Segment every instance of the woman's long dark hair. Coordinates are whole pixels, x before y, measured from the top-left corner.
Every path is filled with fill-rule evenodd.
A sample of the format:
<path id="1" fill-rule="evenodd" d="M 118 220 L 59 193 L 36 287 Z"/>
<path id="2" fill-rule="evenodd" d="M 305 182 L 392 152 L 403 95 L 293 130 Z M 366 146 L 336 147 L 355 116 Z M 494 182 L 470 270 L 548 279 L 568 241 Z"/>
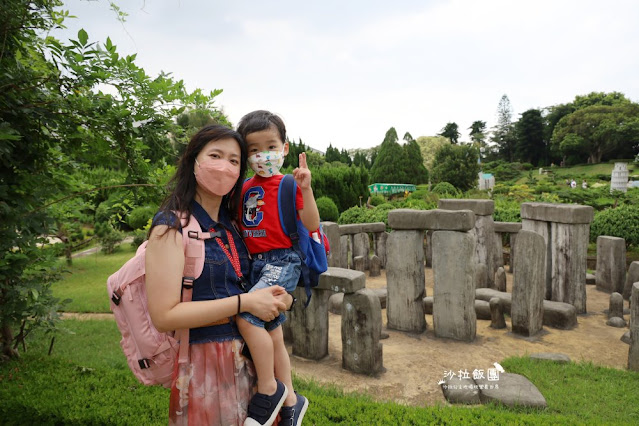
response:
<path id="1" fill-rule="evenodd" d="M 186 213 L 190 218 L 191 210 L 191 203 L 195 197 L 197 185 L 194 172 L 195 159 L 203 148 L 210 142 L 230 138 L 236 139 L 241 151 L 240 168 L 240 174 L 233 188 L 222 200 L 221 208 L 227 208 L 231 219 L 236 219 L 241 201 L 241 192 L 247 169 L 247 146 L 239 133 L 227 127 L 220 125 L 207 125 L 198 131 L 191 139 L 184 153 L 179 160 L 177 170 L 169 183 L 170 193 L 161 205 L 160 211 L 170 218 L 172 210 Z M 168 227 L 176 229 L 180 227 L 180 222 L 168 224 Z"/>

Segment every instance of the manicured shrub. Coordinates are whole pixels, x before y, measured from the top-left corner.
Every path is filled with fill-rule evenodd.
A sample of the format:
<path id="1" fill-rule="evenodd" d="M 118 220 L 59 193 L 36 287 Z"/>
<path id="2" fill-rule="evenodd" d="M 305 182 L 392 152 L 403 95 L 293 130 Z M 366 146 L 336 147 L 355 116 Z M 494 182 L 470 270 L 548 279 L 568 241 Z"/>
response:
<path id="1" fill-rule="evenodd" d="M 338 209 L 335 203 L 331 198 L 325 196 L 317 199 L 316 202 L 321 220 L 324 221 L 337 221 L 339 217 Z"/>
<path id="2" fill-rule="evenodd" d="M 459 192 L 453 185 L 447 182 L 440 182 L 433 187 L 432 192 L 433 192 L 439 195 L 448 196 L 458 196 Z"/>
<path id="3" fill-rule="evenodd" d="M 639 210 L 636 206 L 628 205 L 623 205 L 616 208 L 610 208 L 596 213 L 590 228 L 590 240 L 595 243 L 598 236 L 611 236 L 624 238 L 627 246 L 639 246 Z"/>
<path id="4" fill-rule="evenodd" d="M 134 230 L 142 229 L 146 226 L 149 220 L 153 217 L 157 210 L 157 207 L 153 206 L 141 206 L 133 209 L 128 215 L 127 222 L 130 227 Z"/>

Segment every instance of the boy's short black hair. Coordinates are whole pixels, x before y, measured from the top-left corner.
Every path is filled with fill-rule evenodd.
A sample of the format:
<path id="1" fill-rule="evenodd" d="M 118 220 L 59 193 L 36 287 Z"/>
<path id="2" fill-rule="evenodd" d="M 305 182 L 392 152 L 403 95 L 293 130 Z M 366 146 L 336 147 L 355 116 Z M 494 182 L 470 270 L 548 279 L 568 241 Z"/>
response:
<path id="1" fill-rule="evenodd" d="M 237 132 L 240 133 L 243 138 L 252 133 L 266 130 L 273 126 L 276 128 L 283 144 L 286 143 L 286 129 L 283 120 L 277 115 L 265 110 L 257 110 L 252 112 L 251 112 L 242 117 L 238 125 Z"/>

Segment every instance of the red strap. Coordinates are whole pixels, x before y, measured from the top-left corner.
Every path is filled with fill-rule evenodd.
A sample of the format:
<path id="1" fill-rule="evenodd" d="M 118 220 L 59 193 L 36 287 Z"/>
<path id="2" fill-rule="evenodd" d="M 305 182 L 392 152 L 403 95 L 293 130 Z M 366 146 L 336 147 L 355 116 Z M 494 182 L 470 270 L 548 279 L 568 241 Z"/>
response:
<path id="1" fill-rule="evenodd" d="M 238 278 L 242 278 L 241 266 L 238 253 L 231 233 L 225 229 L 231 252 L 230 252 L 219 237 L 216 237 L 215 240 L 220 247 L 223 251 L 231 263 L 236 274 Z"/>

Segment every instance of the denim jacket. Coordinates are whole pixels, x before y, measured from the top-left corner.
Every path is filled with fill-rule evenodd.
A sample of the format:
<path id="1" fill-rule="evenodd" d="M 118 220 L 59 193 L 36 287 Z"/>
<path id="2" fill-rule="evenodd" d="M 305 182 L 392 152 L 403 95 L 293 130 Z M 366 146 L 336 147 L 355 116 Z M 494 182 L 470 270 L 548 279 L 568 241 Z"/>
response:
<path id="1" fill-rule="evenodd" d="M 238 284 L 239 280 L 228 258 L 214 239 L 205 240 L 205 261 L 202 273 L 194 282 L 192 301 L 199 301 L 219 299 L 244 293 Z M 204 232 L 210 232 L 221 231 L 220 239 L 228 246 L 228 241 L 225 229 L 229 230 L 233 237 L 240 260 L 242 274 L 246 277 L 249 272 L 249 254 L 239 234 L 231 222 L 227 208 L 220 207 L 219 221 L 215 222 L 198 202 L 193 201 L 191 206 L 192 212 Z M 229 323 L 190 329 L 190 343 L 204 343 L 214 341 L 223 341 L 242 338 L 235 323 L 233 319 Z M 177 217 L 166 218 L 160 211 L 153 219 L 153 225 L 167 224 L 176 221 Z"/>

